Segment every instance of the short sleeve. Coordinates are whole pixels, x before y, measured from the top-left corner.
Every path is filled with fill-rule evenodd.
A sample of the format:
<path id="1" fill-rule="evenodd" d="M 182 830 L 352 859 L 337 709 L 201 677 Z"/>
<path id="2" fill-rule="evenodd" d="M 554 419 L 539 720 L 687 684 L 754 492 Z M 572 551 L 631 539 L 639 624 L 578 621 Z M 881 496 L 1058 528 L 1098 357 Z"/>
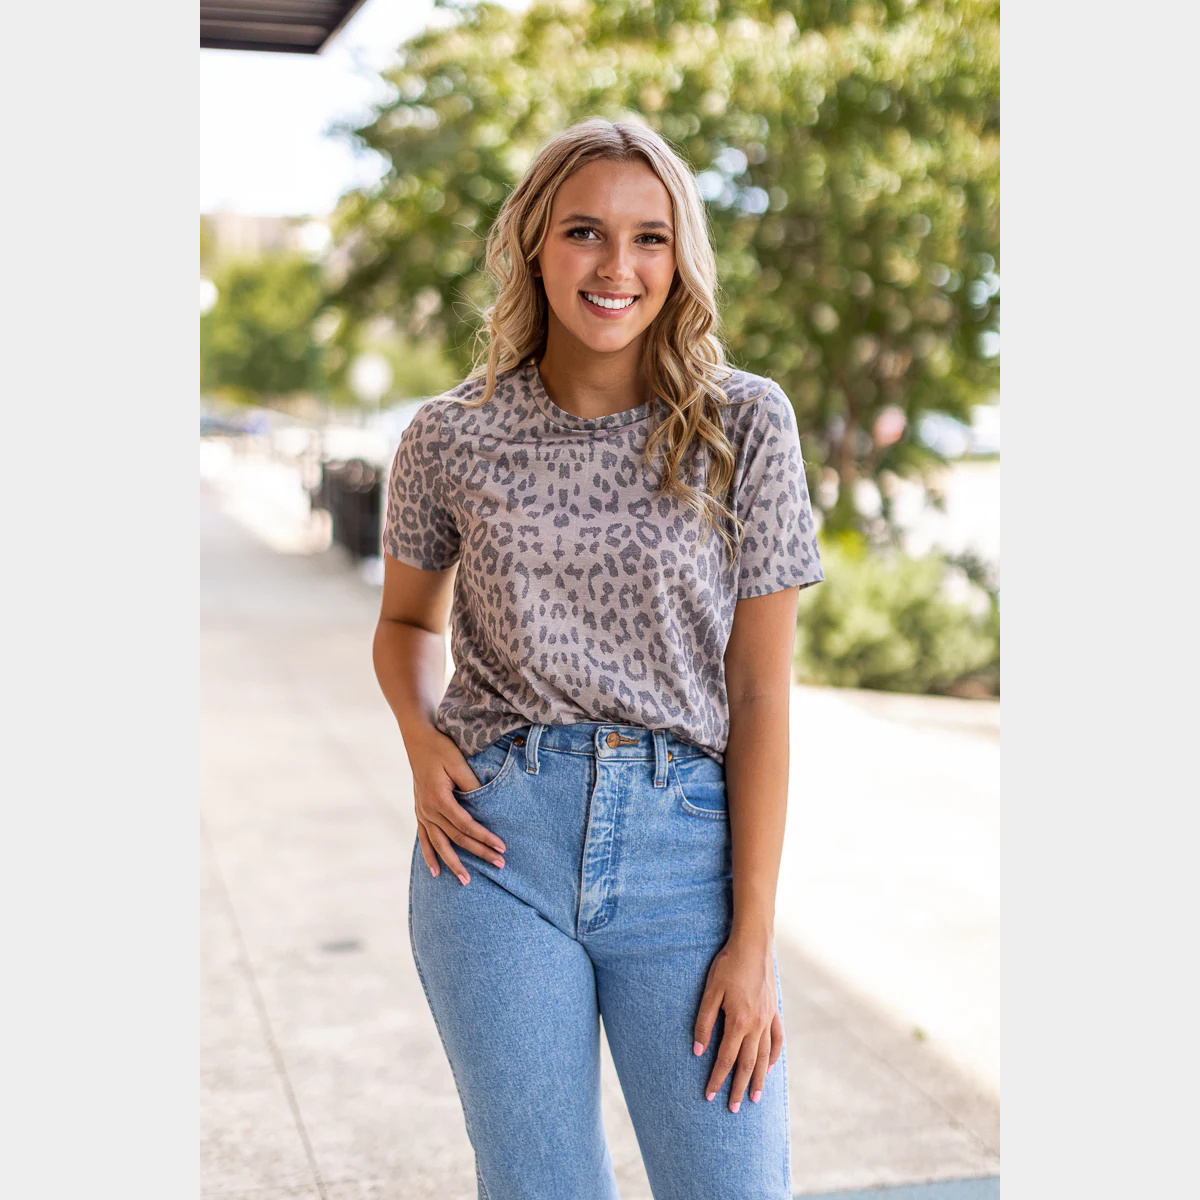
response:
<path id="1" fill-rule="evenodd" d="M 418 410 L 403 432 L 391 465 L 382 542 L 384 551 L 404 563 L 425 570 L 445 570 L 459 559 L 460 537 L 456 522 L 444 499 L 445 478 L 440 450 L 440 407 L 427 401 Z"/>
<path id="2" fill-rule="evenodd" d="M 754 405 L 754 418 L 747 435 L 743 468 L 737 490 L 736 513 L 744 525 L 738 573 L 738 599 L 768 594 L 798 585 L 802 588 L 824 580 L 794 409 L 780 386 L 772 381 L 770 391 Z"/>

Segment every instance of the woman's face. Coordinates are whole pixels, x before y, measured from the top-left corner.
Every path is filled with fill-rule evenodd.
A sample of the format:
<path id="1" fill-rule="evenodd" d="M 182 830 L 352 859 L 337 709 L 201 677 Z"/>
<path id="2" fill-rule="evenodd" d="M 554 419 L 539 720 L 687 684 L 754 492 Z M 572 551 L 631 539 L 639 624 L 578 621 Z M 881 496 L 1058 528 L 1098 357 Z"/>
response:
<path id="1" fill-rule="evenodd" d="M 534 263 L 540 270 L 550 310 L 551 337 L 577 341 L 581 347 L 604 354 L 624 350 L 644 333 L 664 304 L 676 271 L 671 199 L 664 184 L 646 164 L 596 160 L 579 169 L 562 184 L 554 199 L 546 240 Z M 595 305 L 588 297 L 633 300 L 626 307 L 612 308 Z"/>

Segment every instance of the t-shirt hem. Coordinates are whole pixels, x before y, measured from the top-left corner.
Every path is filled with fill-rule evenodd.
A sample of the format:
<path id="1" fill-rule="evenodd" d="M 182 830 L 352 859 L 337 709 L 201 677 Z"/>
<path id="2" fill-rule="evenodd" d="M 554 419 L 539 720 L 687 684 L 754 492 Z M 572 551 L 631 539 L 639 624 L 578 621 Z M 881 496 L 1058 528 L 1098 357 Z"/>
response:
<path id="1" fill-rule="evenodd" d="M 400 552 L 390 546 L 385 545 L 383 548 L 385 553 L 405 564 L 425 571 L 443 571 L 448 569 L 456 563 L 458 559 L 454 559 L 447 563 L 439 562 Z"/>
<path id="2" fill-rule="evenodd" d="M 743 590 L 738 590 L 737 599 L 751 598 L 774 593 L 798 586 L 802 589 L 824 581 L 823 571 L 813 575 L 810 569 L 803 568 L 782 579 L 777 577 L 770 580 L 759 581 L 749 585 Z"/>

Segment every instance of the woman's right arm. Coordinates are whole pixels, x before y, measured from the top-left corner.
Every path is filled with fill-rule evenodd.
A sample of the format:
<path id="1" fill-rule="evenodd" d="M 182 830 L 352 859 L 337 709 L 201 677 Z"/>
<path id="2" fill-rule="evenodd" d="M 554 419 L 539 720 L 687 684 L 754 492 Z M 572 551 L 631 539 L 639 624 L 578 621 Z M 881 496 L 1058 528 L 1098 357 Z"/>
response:
<path id="1" fill-rule="evenodd" d="M 381 611 L 373 642 L 373 663 L 377 679 L 400 730 L 413 775 L 415 808 L 423 857 L 433 876 L 439 873 L 438 856 L 464 884 L 470 879 L 451 843 L 493 862 L 505 851 L 503 842 L 468 814 L 452 795 L 451 787 L 469 791 L 480 785 L 457 745 L 434 727 L 435 713 L 445 690 L 445 632 L 449 616 L 456 565 L 441 571 L 421 570 L 384 553 L 385 571 Z"/>

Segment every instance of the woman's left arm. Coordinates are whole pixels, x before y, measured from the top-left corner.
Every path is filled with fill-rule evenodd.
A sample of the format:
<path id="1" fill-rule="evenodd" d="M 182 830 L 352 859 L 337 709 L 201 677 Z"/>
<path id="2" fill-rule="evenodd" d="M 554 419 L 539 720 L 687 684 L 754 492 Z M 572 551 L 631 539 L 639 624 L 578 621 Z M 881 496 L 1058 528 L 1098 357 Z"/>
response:
<path id="1" fill-rule="evenodd" d="M 748 1085 L 752 1101 L 760 1100 L 767 1074 L 783 1049 L 783 1029 L 777 1006 L 773 959 L 775 901 L 785 825 L 789 771 L 789 707 L 799 587 L 739 600 L 725 656 L 725 675 L 731 725 L 725 754 L 726 789 L 732 840 L 733 918 L 730 937 L 711 965 L 695 1028 L 696 1054 L 704 1053 L 720 1010 L 724 1010 L 724 1032 L 705 1094 L 711 1101 L 733 1069 L 728 1108 L 737 1112 Z"/>

